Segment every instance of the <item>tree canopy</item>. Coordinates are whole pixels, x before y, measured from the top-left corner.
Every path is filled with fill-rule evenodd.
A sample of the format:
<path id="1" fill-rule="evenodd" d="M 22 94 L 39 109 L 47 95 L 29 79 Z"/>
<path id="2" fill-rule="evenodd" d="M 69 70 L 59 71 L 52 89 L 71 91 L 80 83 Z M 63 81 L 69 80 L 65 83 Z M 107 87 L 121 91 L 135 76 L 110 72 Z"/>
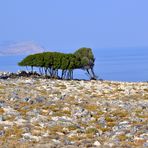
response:
<path id="1" fill-rule="evenodd" d="M 38 67 L 40 71 L 40 73 L 47 75 L 48 75 L 51 77 L 59 77 L 58 74 L 58 70 L 62 70 L 62 73 L 61 78 L 73 79 L 73 70 L 76 69 L 81 69 L 86 70 L 91 80 L 92 79 L 96 79 L 93 68 L 94 66 L 95 59 L 91 48 L 81 48 L 77 50 L 76 51 L 76 52 L 68 54 L 57 52 L 46 52 L 34 54 L 30 55 L 26 57 L 20 62 L 17 64 L 20 66 L 31 66 L 33 71 L 33 67 Z"/>

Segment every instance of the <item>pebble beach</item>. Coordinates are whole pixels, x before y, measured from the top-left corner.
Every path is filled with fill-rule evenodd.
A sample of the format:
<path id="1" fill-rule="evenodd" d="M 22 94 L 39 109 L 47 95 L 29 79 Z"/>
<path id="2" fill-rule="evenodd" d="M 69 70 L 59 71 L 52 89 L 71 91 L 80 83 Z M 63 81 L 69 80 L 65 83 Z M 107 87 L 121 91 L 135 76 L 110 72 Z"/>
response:
<path id="1" fill-rule="evenodd" d="M 52 79 L 30 78 L 20 77 L 18 78 L 9 78 L 5 80 L 0 79 L 0 147 L 5 148 L 46 148 L 55 147 L 59 148 L 63 147 L 72 148 L 79 147 L 83 148 L 86 147 L 115 148 L 113 147 L 136 148 L 144 148 L 148 147 L 148 82 L 124 82 L 92 80 L 93 81 L 75 80 L 56 80 Z"/>

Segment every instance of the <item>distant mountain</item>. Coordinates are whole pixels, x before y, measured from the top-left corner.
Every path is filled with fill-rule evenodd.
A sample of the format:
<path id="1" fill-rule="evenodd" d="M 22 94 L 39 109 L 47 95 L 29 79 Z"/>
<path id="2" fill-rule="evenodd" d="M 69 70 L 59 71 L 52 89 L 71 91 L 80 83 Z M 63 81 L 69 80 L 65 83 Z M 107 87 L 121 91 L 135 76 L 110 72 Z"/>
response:
<path id="1" fill-rule="evenodd" d="M 45 50 L 44 48 L 37 44 L 33 42 L 3 42 L 5 43 L 1 43 L 0 46 L 0 54 L 1 56 L 8 55 L 25 55 L 37 53 L 44 52 Z"/>

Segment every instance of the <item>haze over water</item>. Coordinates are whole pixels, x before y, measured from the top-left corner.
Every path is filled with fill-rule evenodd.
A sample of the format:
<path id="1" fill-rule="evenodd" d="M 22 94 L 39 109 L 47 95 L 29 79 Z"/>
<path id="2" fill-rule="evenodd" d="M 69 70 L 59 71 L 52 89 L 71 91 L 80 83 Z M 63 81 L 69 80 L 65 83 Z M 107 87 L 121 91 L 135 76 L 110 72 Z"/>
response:
<path id="1" fill-rule="evenodd" d="M 109 50 L 111 49 L 106 49 L 94 50 L 94 54 L 96 59 L 95 64 L 95 71 L 98 78 L 101 78 L 105 80 L 125 81 L 148 81 L 148 50 L 146 49 L 138 49 L 131 48 L 133 49 L 125 49 L 121 50 L 115 49 Z M 0 65 L 0 71 L 7 71 L 16 72 L 19 70 L 26 70 L 26 68 L 17 66 L 17 63 L 22 60 L 25 56 L 1 56 L 0 59 L 0 63 L 4 63 Z M 74 70 L 74 78 L 84 79 L 88 79 L 88 78 L 85 71 L 81 70 Z"/>

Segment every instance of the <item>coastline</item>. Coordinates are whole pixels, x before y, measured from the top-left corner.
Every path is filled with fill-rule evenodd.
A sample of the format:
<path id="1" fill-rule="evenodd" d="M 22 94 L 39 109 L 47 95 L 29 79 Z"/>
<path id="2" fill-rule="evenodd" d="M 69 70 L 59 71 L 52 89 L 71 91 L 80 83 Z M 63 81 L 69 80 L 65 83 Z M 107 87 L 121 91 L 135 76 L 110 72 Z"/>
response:
<path id="1" fill-rule="evenodd" d="M 35 71 L 36 72 L 31 73 L 33 72 L 25 71 L 19 71 L 18 69 L 18 72 L 14 72 L 0 71 L 0 79 L 12 79 L 19 78 L 17 79 L 25 77 L 23 78 L 29 78 L 44 79 L 49 79 L 54 80 L 52 79 L 56 80 L 71 81 L 91 81 L 93 80 L 85 79 L 79 79 L 75 78 L 71 80 L 69 79 L 53 78 L 47 77 L 49 76 L 41 75 Z M 110 80 L 98 79 L 94 80 L 97 81 L 109 82 L 114 83 L 134 83 L 132 84 L 137 83 L 148 83 L 148 81 L 128 81 Z"/>
<path id="2" fill-rule="evenodd" d="M 148 63 L 148 50 L 146 49 L 134 49 L 136 48 L 124 49 L 123 47 L 123 50 L 113 49 L 111 49 L 113 51 L 109 53 L 110 49 L 97 49 L 94 50 L 94 54 L 96 59 L 94 68 L 96 75 L 97 75 L 101 78 L 109 80 L 128 81 L 135 81 L 133 82 L 142 81 L 147 81 L 148 79 L 147 80 L 148 71 L 146 63 Z M 0 58 L 0 62 L 5 64 L 0 66 L 1 71 L 7 71 L 16 72 L 19 70 L 27 70 L 25 69 L 27 68 L 18 66 L 17 63 L 21 61 L 26 56 L 4 56 Z M 74 77 L 77 78 L 83 79 L 83 78 L 87 79 L 87 77 L 84 71 L 80 70 L 74 70 Z"/>

